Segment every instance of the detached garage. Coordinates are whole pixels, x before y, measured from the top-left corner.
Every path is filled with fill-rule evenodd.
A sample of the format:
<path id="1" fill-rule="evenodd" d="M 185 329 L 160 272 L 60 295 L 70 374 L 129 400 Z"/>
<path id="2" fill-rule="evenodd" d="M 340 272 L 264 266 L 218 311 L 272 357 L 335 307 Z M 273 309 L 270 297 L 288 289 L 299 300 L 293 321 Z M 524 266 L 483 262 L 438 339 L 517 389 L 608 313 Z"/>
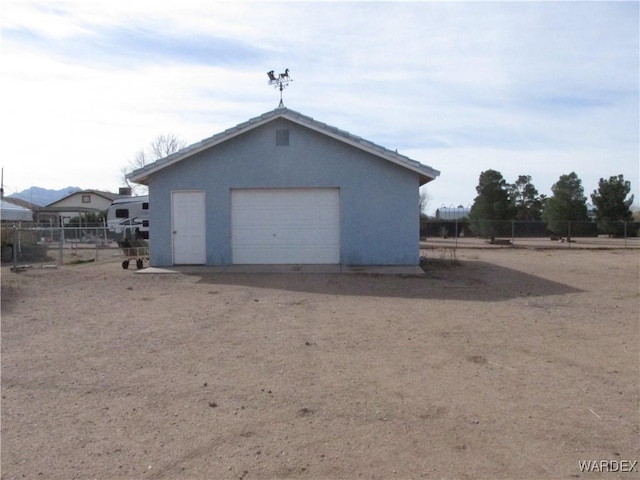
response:
<path id="1" fill-rule="evenodd" d="M 237 264 L 332 264 L 355 265 L 416 265 L 419 261 L 419 186 L 435 179 L 439 172 L 395 152 L 286 108 L 278 108 L 130 173 L 129 180 L 149 186 L 149 203 L 150 263 L 154 266 L 194 264 L 215 266 Z"/>

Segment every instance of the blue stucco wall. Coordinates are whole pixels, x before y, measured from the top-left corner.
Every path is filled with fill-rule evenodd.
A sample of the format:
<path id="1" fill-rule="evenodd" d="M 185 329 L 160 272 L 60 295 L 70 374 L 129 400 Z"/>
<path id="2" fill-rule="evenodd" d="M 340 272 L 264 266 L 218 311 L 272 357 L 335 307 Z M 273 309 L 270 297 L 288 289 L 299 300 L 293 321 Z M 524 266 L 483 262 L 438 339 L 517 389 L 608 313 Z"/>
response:
<path id="1" fill-rule="evenodd" d="M 231 265 L 231 233 L 230 190 L 236 188 L 273 188 L 336 187 L 340 189 L 340 262 L 346 265 L 414 265 L 419 263 L 419 179 L 417 174 L 341 142 L 282 118 L 278 118 L 266 124 L 152 174 L 149 179 L 150 211 L 150 264 L 156 266 L 172 266 L 171 192 L 178 190 L 201 190 L 205 192 L 206 212 L 206 265 Z M 290 146 L 275 146 L 276 129 L 290 129 Z"/>

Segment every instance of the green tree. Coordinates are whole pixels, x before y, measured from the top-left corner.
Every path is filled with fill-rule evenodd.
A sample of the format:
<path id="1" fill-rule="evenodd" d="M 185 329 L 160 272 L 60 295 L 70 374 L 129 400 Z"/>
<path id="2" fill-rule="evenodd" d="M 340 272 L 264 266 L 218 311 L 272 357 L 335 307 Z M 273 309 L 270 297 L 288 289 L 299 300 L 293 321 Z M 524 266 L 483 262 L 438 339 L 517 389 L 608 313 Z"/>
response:
<path id="1" fill-rule="evenodd" d="M 494 170 L 488 170 L 481 172 L 476 190 L 478 194 L 474 201 L 469 214 L 470 228 L 476 235 L 493 238 L 499 233 L 499 225 L 495 222 L 510 220 L 512 212 L 508 191 L 508 186 L 501 173 Z"/>
<path id="2" fill-rule="evenodd" d="M 525 175 L 520 175 L 514 184 L 509 185 L 509 196 L 512 206 L 515 220 L 522 220 L 533 221 L 541 219 L 542 211 L 542 199 L 534 185 L 531 182 L 531 176 Z"/>
<path id="3" fill-rule="evenodd" d="M 566 234 L 570 238 L 569 222 L 584 221 L 588 220 L 586 201 L 581 181 L 574 171 L 569 174 L 560 176 L 559 180 L 552 186 L 552 196 L 546 200 L 543 217 L 548 229 L 554 233 L 560 235 Z"/>
<path id="4" fill-rule="evenodd" d="M 595 215 L 599 231 L 611 235 L 615 234 L 621 222 L 632 220 L 633 214 L 630 208 L 634 199 L 633 194 L 628 200 L 627 197 L 631 189 L 631 182 L 625 181 L 623 175 L 612 176 L 607 180 L 603 178 L 599 179 L 598 189 L 591 194 L 592 201 L 596 209 Z"/>

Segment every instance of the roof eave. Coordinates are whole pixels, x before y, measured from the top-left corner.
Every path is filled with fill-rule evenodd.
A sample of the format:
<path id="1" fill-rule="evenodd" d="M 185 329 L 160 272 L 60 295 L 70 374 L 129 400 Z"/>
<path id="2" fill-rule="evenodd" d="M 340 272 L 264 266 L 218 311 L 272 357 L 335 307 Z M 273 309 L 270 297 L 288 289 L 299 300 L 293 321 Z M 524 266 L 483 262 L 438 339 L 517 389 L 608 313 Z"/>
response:
<path id="1" fill-rule="evenodd" d="M 424 185 L 439 176 L 440 172 L 407 157 L 400 155 L 380 146 L 368 141 L 363 142 L 361 138 L 322 123 L 317 122 L 312 118 L 285 108 L 279 108 L 272 111 L 228 129 L 209 138 L 185 148 L 175 153 L 130 173 L 125 177 L 130 181 L 144 185 L 148 185 L 149 176 L 158 171 L 179 162 L 184 159 L 227 141 L 248 131 L 263 125 L 277 118 L 284 118 L 303 127 L 309 128 L 330 137 L 384 159 L 418 174 L 420 179 L 420 185 Z"/>
<path id="2" fill-rule="evenodd" d="M 419 178 L 419 186 L 422 186 L 434 180 L 435 180 L 436 177 L 433 177 L 424 175 L 420 175 Z"/>

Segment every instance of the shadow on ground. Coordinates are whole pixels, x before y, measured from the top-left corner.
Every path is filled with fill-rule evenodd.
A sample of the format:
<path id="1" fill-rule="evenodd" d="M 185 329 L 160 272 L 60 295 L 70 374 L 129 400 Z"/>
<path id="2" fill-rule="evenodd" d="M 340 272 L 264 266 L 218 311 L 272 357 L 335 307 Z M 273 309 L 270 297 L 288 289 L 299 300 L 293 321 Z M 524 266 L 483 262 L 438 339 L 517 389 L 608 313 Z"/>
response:
<path id="1" fill-rule="evenodd" d="M 520 271 L 484 262 L 474 261 L 431 261 L 425 269 L 427 277 L 390 275 L 360 274 L 248 273 L 226 273 L 198 274 L 200 284 L 233 285 L 330 295 L 412 298 L 467 301 L 482 301 L 493 302 L 522 297 L 534 297 L 577 293 L 583 291 L 574 287 Z"/>

